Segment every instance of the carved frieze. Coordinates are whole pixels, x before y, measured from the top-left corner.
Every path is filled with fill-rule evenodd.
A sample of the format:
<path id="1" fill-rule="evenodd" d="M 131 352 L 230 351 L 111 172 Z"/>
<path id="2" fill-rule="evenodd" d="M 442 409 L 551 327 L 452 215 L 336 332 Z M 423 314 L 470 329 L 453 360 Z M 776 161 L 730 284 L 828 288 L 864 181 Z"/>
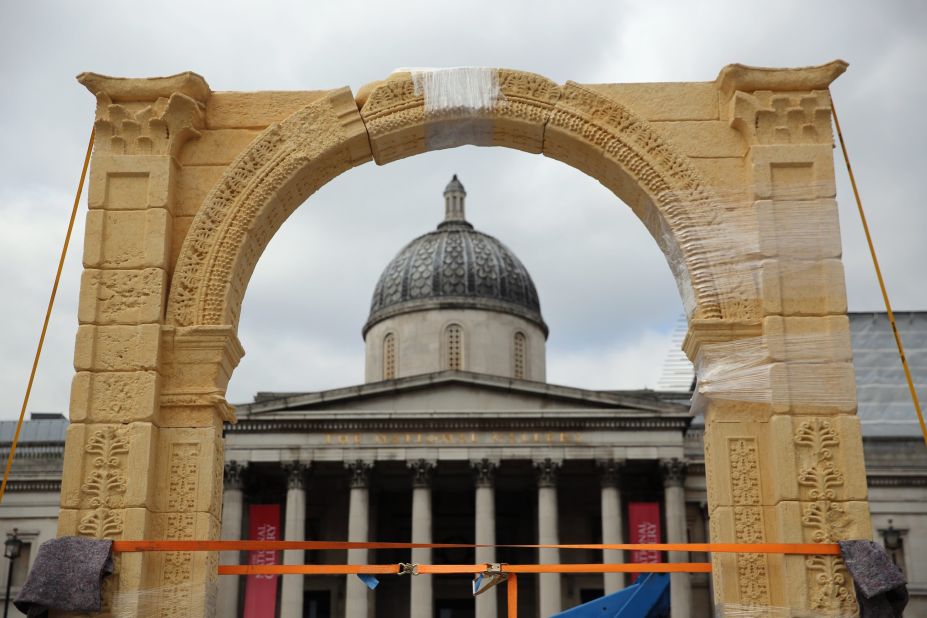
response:
<path id="1" fill-rule="evenodd" d="M 735 541 L 739 543 L 765 543 L 765 530 L 762 506 L 762 494 L 760 476 L 760 464 L 758 446 L 754 438 L 730 438 L 727 444 L 734 518 Z M 738 585 L 741 603 L 749 605 L 769 605 L 769 572 L 766 554 L 736 554 Z"/>

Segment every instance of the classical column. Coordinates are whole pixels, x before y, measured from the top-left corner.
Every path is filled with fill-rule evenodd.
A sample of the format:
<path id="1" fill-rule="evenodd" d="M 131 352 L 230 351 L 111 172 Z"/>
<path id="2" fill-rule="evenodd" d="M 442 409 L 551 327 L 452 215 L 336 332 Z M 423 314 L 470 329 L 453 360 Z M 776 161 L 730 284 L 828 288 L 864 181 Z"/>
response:
<path id="1" fill-rule="evenodd" d="M 667 528 L 667 543 L 687 543 L 687 530 L 684 487 L 687 465 L 684 461 L 674 458 L 661 461 L 664 486 L 665 517 Z M 691 618 L 691 587 L 689 573 L 673 573 L 671 577 L 671 618 Z M 687 552 L 669 552 L 669 562 L 683 562 L 687 560 Z"/>
<path id="2" fill-rule="evenodd" d="M 242 531 L 243 513 L 243 487 L 242 476 L 245 466 L 235 461 L 225 463 L 224 474 L 224 488 L 221 527 L 221 539 L 226 540 L 240 540 Z M 236 616 L 238 612 L 239 586 L 240 577 L 229 576 L 219 578 L 219 593 L 217 599 L 217 616 Z M 220 552 L 220 564 L 239 564 L 240 552 Z"/>
<path id="3" fill-rule="evenodd" d="M 301 462 L 294 462 L 283 465 L 288 485 L 284 530 L 284 541 L 305 541 L 306 513 L 306 475 L 309 465 Z M 280 618 L 302 618 L 303 612 L 304 577 L 300 575 L 289 575 L 282 578 L 281 603 Z M 300 550 L 285 550 L 283 558 L 284 564 L 304 564 L 305 551 Z"/>
<path id="4" fill-rule="evenodd" d="M 430 483 L 435 464 L 429 460 L 420 459 L 408 463 L 412 476 L 412 543 L 432 543 L 432 520 Z M 433 618 L 433 592 L 431 576 L 412 576 L 410 580 L 411 589 L 410 602 L 410 618 Z M 411 561 L 415 564 L 431 564 L 432 549 L 414 548 L 411 552 Z"/>
<path id="5" fill-rule="evenodd" d="M 559 544 L 558 525 L 558 513 L 556 479 L 561 464 L 550 459 L 546 459 L 535 463 L 538 486 L 538 544 Z M 549 616 L 561 611 L 561 575 L 557 573 L 541 573 L 539 577 L 539 612 L 541 616 Z M 559 564 L 559 550 L 555 548 L 541 548 L 539 552 L 539 563 L 544 564 Z"/>
<path id="6" fill-rule="evenodd" d="M 350 487 L 348 522 L 348 541 L 359 542 L 368 542 L 369 528 L 369 474 L 372 466 L 369 462 L 357 461 L 346 464 L 349 473 Z M 347 575 L 345 618 L 368 618 L 369 589 L 356 575 Z M 361 565 L 368 563 L 368 549 L 349 549 L 348 554 L 348 563 Z"/>
<path id="7" fill-rule="evenodd" d="M 602 544 L 618 544 L 623 543 L 623 529 L 622 506 L 620 497 L 619 484 L 620 470 L 624 463 L 610 459 L 599 463 L 601 487 L 601 504 Z M 606 594 L 622 589 L 624 585 L 624 578 L 622 573 L 604 573 L 604 590 Z M 610 564 L 624 563 L 623 550 L 603 550 L 603 563 Z"/>
<path id="8" fill-rule="evenodd" d="M 498 464 L 491 462 L 487 458 L 472 464 L 475 475 L 475 544 L 492 545 L 496 543 L 495 530 L 494 477 Z M 497 605 L 496 594 L 497 588 L 492 588 L 475 597 L 476 618 L 497 618 Z M 491 547 L 484 547 L 475 549 L 475 563 L 492 563 L 496 562 L 495 549 Z"/>

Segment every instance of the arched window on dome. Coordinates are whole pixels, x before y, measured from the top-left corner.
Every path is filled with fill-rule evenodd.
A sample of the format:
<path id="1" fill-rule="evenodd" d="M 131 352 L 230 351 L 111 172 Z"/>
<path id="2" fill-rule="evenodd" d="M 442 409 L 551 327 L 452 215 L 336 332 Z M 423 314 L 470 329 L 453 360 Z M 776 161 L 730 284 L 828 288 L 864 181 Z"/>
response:
<path id="1" fill-rule="evenodd" d="M 526 379 L 527 349 L 527 343 L 525 334 L 519 331 L 514 334 L 513 341 L 514 377 L 518 379 Z"/>
<path id="2" fill-rule="evenodd" d="M 396 335 L 391 332 L 384 337 L 383 344 L 383 380 L 391 380 L 397 378 L 397 354 Z"/>
<path id="3" fill-rule="evenodd" d="M 446 369 L 455 370 L 463 370 L 463 330 L 461 324 L 451 324 L 446 327 L 444 337 L 444 364 Z"/>

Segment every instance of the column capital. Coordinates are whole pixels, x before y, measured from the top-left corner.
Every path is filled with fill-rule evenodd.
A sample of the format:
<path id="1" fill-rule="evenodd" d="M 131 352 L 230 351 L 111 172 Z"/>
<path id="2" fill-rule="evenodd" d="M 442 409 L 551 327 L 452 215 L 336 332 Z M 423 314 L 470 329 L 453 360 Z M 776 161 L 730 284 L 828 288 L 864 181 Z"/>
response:
<path id="1" fill-rule="evenodd" d="M 282 463 L 282 467 L 287 477 L 287 485 L 288 489 L 306 489 L 306 476 L 311 464 L 304 462 L 294 461 Z"/>
<path id="2" fill-rule="evenodd" d="M 498 463 L 485 458 L 478 461 L 471 462 L 471 468 L 475 475 L 475 483 L 477 487 L 493 487 L 495 475 L 498 469 Z"/>
<path id="3" fill-rule="evenodd" d="M 613 487 L 618 485 L 622 471 L 625 465 L 625 460 L 607 459 L 597 461 L 597 465 L 600 475 L 600 480 L 602 487 Z"/>
<path id="4" fill-rule="evenodd" d="M 557 481 L 557 477 L 561 468 L 562 462 L 550 459 L 549 457 L 534 463 L 535 470 L 537 474 L 538 487 L 556 487 Z"/>
<path id="5" fill-rule="evenodd" d="M 345 462 L 345 466 L 348 471 L 350 486 L 352 488 L 367 488 L 369 485 L 369 475 L 372 468 L 372 463 L 361 460 L 356 460 L 352 462 Z"/>
<path id="6" fill-rule="evenodd" d="M 408 467 L 412 472 L 412 483 L 413 487 L 429 487 L 436 462 L 424 459 L 417 459 L 407 463 Z"/>
<path id="7" fill-rule="evenodd" d="M 227 490 L 241 490 L 243 487 L 243 474 L 246 468 L 247 464 L 243 464 L 236 461 L 230 461 L 225 464 L 223 474 L 224 488 Z"/>
<path id="8" fill-rule="evenodd" d="M 665 487 L 674 486 L 682 486 L 686 477 L 688 462 L 675 458 L 665 459 L 659 461 Z"/>

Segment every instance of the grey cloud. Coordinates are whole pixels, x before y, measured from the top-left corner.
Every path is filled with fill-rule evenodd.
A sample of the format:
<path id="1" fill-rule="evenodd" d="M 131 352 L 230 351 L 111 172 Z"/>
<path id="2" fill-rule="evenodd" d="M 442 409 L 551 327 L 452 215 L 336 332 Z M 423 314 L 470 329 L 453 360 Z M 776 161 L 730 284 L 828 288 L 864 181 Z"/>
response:
<path id="1" fill-rule="evenodd" d="M 73 75 L 86 70 L 129 76 L 161 75 L 191 69 L 202 73 L 216 90 L 305 89 L 364 84 L 402 66 L 489 65 L 536 71 L 561 82 L 713 80 L 722 65 L 733 62 L 772 66 L 810 65 L 843 56 L 852 67 L 833 87 L 893 299 L 900 309 L 927 308 L 921 265 L 925 262 L 922 174 L 927 120 L 919 111 L 927 86 L 920 76 L 927 63 L 927 13 L 919 3 L 778 3 L 774 4 L 607 2 L 565 6 L 552 3 L 345 3 L 225 3 L 165 2 L 134 7 L 112 1 L 95 3 L 91 11 L 77 3 L 19 3 L 6 10 L 0 28 L 0 66 L 8 89 L 0 102 L 0 205 L 5 229 L 0 287 L 3 297 L 0 417 L 9 418 L 18 410 L 95 104 Z M 362 378 L 363 351 L 360 331 L 379 272 L 404 243 L 434 227 L 441 215 L 441 191 L 451 173 L 458 172 L 469 190 L 469 219 L 510 246 L 532 271 L 550 327 L 550 381 L 629 386 L 627 378 L 647 382 L 655 374 L 627 369 L 631 355 L 652 368 L 663 356 L 646 352 L 671 329 L 681 308 L 666 262 L 639 221 L 600 184 L 559 163 L 521 153 L 468 147 L 404 160 L 382 168 L 368 164 L 337 178 L 317 193 L 287 221 L 259 263 L 244 304 L 240 336 L 248 352 L 230 386 L 231 400 L 249 399 L 256 390 L 306 390 L 355 383 Z M 70 255 L 33 398 L 32 410 L 67 410 L 80 271 L 81 238 L 79 231 Z M 881 303 L 841 163 L 836 159 L 850 309 L 878 309 Z"/>

